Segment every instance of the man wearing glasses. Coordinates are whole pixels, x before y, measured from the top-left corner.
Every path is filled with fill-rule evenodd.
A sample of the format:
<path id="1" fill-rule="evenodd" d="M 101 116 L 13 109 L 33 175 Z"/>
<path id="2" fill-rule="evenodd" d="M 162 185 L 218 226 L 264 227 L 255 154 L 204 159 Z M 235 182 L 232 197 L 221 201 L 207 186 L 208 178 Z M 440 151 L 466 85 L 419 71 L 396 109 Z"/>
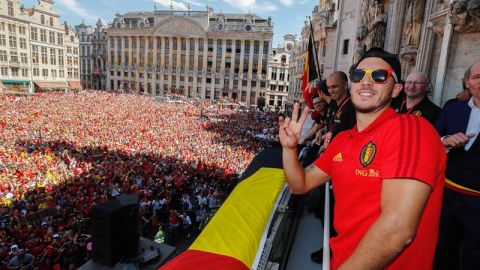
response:
<path id="1" fill-rule="evenodd" d="M 350 72 L 350 79 L 352 83 L 351 98 L 356 110 L 357 125 L 353 129 L 339 133 L 331 143 L 324 154 L 311 165 L 304 169 L 297 160 L 297 144 L 303 124 L 309 112 L 305 109 L 298 120 L 299 105 L 295 104 L 292 118 L 280 119 L 279 137 L 283 148 L 283 162 L 286 179 L 293 193 L 301 194 L 332 179 L 336 199 L 334 225 L 338 235 L 330 241 L 333 255 L 331 265 L 332 269 L 431 269 L 437 237 L 444 180 L 446 157 L 445 151 L 435 130 L 427 121 L 418 116 L 397 114 L 390 107 L 390 102 L 403 88 L 399 80 L 401 76 L 401 67 L 397 57 L 380 49 L 370 49 Z"/>
<path id="2" fill-rule="evenodd" d="M 440 108 L 429 100 L 427 96 L 428 92 L 429 84 L 427 77 L 423 73 L 419 72 L 413 72 L 408 75 L 405 84 L 404 89 L 406 96 L 404 100 L 399 104 L 397 108 L 394 108 L 398 113 L 419 115 L 423 117 L 428 120 L 433 125 L 441 110 Z"/>

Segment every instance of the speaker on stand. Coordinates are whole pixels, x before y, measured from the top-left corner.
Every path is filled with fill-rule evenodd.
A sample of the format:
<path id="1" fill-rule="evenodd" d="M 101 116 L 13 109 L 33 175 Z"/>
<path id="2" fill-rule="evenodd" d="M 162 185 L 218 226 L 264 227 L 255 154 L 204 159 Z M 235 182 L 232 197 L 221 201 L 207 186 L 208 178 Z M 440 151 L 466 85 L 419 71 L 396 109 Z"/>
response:
<path id="1" fill-rule="evenodd" d="M 127 262 L 136 258 L 139 246 L 139 198 L 137 193 L 130 195 L 121 195 L 101 204 L 93 206 L 91 211 L 92 245 L 93 243 L 92 260 L 97 263 L 107 266 L 113 266 L 119 262 Z"/>

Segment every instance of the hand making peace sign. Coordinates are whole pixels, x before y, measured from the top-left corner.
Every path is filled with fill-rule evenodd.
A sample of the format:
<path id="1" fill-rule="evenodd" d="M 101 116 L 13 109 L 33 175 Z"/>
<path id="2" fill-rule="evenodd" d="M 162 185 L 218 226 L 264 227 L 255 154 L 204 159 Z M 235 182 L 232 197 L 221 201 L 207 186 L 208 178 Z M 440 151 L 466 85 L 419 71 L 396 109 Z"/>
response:
<path id="1" fill-rule="evenodd" d="M 279 117 L 279 136 L 282 147 L 286 148 L 290 148 L 292 149 L 297 147 L 298 141 L 301 135 L 302 128 L 307 117 L 309 112 L 309 108 L 305 107 L 301 115 L 300 119 L 298 119 L 299 108 L 299 104 L 295 102 L 293 110 L 292 118 L 283 119 L 283 117 Z"/>

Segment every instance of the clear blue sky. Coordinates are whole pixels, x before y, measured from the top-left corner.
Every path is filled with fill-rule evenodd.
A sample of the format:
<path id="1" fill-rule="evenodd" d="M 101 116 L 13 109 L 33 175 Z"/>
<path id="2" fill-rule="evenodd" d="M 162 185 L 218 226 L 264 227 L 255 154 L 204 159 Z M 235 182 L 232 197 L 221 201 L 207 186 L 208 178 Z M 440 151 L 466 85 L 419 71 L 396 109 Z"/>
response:
<path id="1" fill-rule="evenodd" d="M 158 9 L 169 9 L 172 2 L 175 10 L 187 9 L 187 5 L 190 4 L 192 10 L 206 10 L 207 3 L 214 8 L 215 12 L 236 13 L 248 12 L 249 11 L 265 18 L 271 16 L 274 23 L 274 46 L 278 45 L 282 40 L 284 34 L 291 33 L 299 35 L 306 16 L 310 16 L 313 8 L 320 1 L 316 0 L 207 0 L 177 0 L 173 1 L 167 0 L 55 0 L 55 9 L 60 13 L 61 19 L 66 21 L 71 25 L 79 25 L 84 19 L 86 24 L 94 25 L 99 17 L 105 22 L 111 22 L 117 12 L 124 13 L 134 11 L 146 11 L 153 10 L 155 2 Z M 20 0 L 26 7 L 30 7 L 37 3 L 37 0 Z"/>

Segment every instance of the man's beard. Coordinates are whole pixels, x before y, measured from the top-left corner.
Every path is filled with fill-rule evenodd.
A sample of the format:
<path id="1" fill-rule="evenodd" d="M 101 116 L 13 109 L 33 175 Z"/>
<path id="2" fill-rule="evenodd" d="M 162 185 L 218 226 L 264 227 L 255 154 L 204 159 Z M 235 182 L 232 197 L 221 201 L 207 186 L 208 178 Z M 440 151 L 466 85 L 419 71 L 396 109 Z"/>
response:
<path id="1" fill-rule="evenodd" d="M 390 104 L 392 98 L 391 98 L 390 94 L 388 95 L 387 95 L 383 98 L 379 100 L 378 101 L 377 103 L 366 107 L 361 107 L 357 104 L 356 103 L 354 99 L 352 99 L 352 103 L 357 112 L 365 114 L 375 112 L 379 110 L 384 108 Z"/>

